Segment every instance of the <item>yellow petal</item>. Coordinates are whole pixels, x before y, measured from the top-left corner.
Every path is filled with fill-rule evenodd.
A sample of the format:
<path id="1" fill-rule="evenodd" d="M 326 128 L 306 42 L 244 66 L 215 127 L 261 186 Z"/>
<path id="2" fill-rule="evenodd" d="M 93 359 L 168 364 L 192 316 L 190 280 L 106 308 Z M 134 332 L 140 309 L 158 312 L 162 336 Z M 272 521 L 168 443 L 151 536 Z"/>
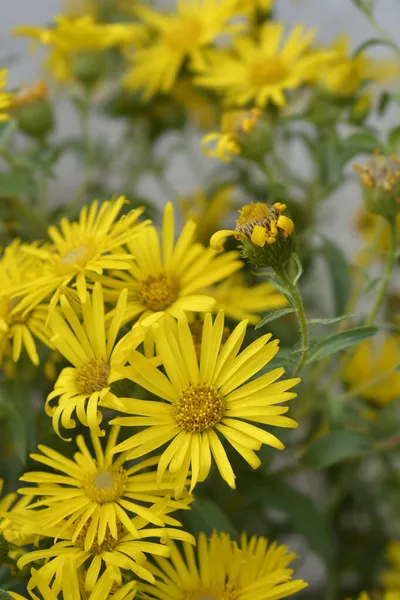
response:
<path id="1" fill-rule="evenodd" d="M 222 252 L 224 248 L 224 243 L 226 238 L 228 237 L 236 234 L 236 232 L 231 230 L 220 230 L 213 234 L 210 240 L 210 247 L 219 252 Z"/>
<path id="2" fill-rule="evenodd" d="M 268 238 L 268 234 L 265 228 L 259 225 L 256 225 L 253 230 L 251 237 L 251 242 L 258 246 L 263 247 L 264 247 L 265 244 Z"/>
<path id="3" fill-rule="evenodd" d="M 280 215 L 277 222 L 277 227 L 284 230 L 285 231 L 287 235 L 291 235 L 294 229 L 294 224 L 292 220 L 286 216 Z"/>

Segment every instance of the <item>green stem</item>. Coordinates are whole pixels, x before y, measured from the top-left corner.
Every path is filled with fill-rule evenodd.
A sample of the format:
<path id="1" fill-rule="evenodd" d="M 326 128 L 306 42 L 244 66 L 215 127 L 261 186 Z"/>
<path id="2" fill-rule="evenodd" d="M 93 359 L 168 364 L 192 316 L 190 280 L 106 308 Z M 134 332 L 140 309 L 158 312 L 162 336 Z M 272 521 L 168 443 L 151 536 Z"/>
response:
<path id="1" fill-rule="evenodd" d="M 390 247 L 388 252 L 385 270 L 383 277 L 381 286 L 377 294 L 372 308 L 366 320 L 365 325 L 372 325 L 379 311 L 387 293 L 391 278 L 395 262 L 395 258 L 397 245 L 397 238 L 396 219 L 392 219 L 389 223 L 390 227 Z"/>
<path id="2" fill-rule="evenodd" d="M 93 151 L 90 128 L 90 118 L 91 96 L 90 90 L 87 90 L 85 95 L 80 103 L 76 105 L 79 113 L 84 153 L 84 171 L 82 180 L 76 192 L 75 196 L 69 206 L 67 214 L 72 215 L 75 211 L 75 209 L 81 205 L 85 198 L 86 192 L 91 182 L 92 177 L 93 157 Z"/>
<path id="3" fill-rule="evenodd" d="M 309 343 L 309 337 L 303 301 L 297 285 L 294 285 L 293 283 L 286 273 L 282 270 L 278 274 L 284 284 L 290 292 L 293 298 L 295 308 L 300 331 L 302 347 L 301 348 L 300 358 L 295 368 L 293 375 L 295 377 L 299 375 L 305 365 L 307 358 Z"/>
<path id="4" fill-rule="evenodd" d="M 389 46 L 400 56 L 400 46 L 398 46 L 396 42 L 388 33 L 384 28 L 379 25 L 375 19 L 373 14 L 367 10 L 362 10 L 362 11 L 373 28 L 379 35 L 387 44 Z"/>

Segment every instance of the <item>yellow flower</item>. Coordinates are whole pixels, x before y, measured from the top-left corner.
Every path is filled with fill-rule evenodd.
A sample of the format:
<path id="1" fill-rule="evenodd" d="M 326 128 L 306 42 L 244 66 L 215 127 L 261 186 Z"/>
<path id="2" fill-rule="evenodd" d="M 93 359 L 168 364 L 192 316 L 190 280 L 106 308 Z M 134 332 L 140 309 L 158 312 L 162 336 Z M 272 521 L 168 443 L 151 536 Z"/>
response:
<path id="1" fill-rule="evenodd" d="M 172 90 L 173 95 L 197 127 L 203 130 L 211 129 L 217 123 L 217 113 L 218 109 L 215 103 L 205 94 L 200 91 L 194 86 L 191 78 L 187 77 L 180 80 L 176 81 Z"/>
<path id="2" fill-rule="evenodd" d="M 377 150 L 372 157 L 363 165 L 354 164 L 354 170 L 358 172 L 364 188 L 364 198 L 367 209 L 372 212 L 391 220 L 396 218 L 400 211 L 400 157 L 393 154 L 390 156 L 381 155 Z"/>
<path id="3" fill-rule="evenodd" d="M 26 533 L 24 529 L 13 522 L 13 517 L 25 509 L 30 503 L 32 499 L 32 495 L 27 494 L 24 498 L 18 497 L 17 493 L 11 492 L 0 499 L 0 536 L 3 536 L 5 540 L 13 546 L 13 549 L 9 549 L 8 554 L 15 560 L 25 552 L 23 547 L 33 543 L 35 536 Z M 2 492 L 4 482 L 0 478 L 0 497 Z"/>
<path id="4" fill-rule="evenodd" d="M 157 464 L 159 457 L 149 458 L 132 466 L 127 465 L 123 453 L 116 460 L 113 454 L 119 431 L 119 427 L 113 427 L 108 437 L 105 451 L 97 437 L 92 434 L 91 439 L 95 454 L 93 458 L 81 434 L 75 439 L 79 449 L 72 460 L 45 446 L 38 446 L 42 454 L 32 454 L 31 458 L 56 472 L 29 472 L 20 477 L 22 481 L 38 484 L 18 490 L 20 494 L 36 497 L 37 501 L 30 505 L 31 511 L 40 507 L 40 520 L 44 528 L 59 527 L 62 534 L 62 526 L 71 530 L 71 541 L 75 543 L 80 540 L 86 552 L 95 545 L 102 546 L 108 532 L 112 539 L 118 540 L 118 531 L 123 528 L 134 537 L 138 537 L 138 531 L 132 519 L 137 516 L 154 525 L 162 527 L 166 524 L 161 513 L 165 507 L 175 510 L 187 508 L 190 498 L 182 502 L 173 501 L 168 499 L 173 487 L 171 479 L 159 485 L 157 483 L 156 470 L 148 470 Z"/>
<path id="5" fill-rule="evenodd" d="M 236 0 L 235 5 L 237 12 L 242 13 L 252 18 L 256 16 L 258 10 L 264 13 L 269 13 L 272 9 L 274 4 L 274 0 Z"/>
<path id="6" fill-rule="evenodd" d="M 322 83 L 333 93 L 342 96 L 350 96 L 356 93 L 365 81 L 383 80 L 391 77 L 399 70 L 395 66 L 388 62 L 379 62 L 368 58 L 365 54 L 361 52 L 355 56 L 351 56 L 350 51 L 350 41 L 347 35 L 343 34 L 335 40 L 332 46 L 333 52 L 325 64 L 327 65 L 322 71 Z"/>
<path id="7" fill-rule="evenodd" d="M 123 196 L 100 204 L 95 200 L 89 207 L 83 206 L 78 222 L 71 222 L 65 217 L 61 218 L 60 229 L 54 226 L 49 227 L 48 232 L 53 243 L 40 246 L 25 246 L 25 251 L 39 260 L 42 264 L 43 274 L 18 288 L 18 293 L 25 294 L 18 306 L 18 311 L 30 310 L 51 295 L 50 305 L 54 307 L 65 292 L 65 288 L 75 283 L 81 302 L 85 302 L 87 290 L 87 278 L 92 279 L 108 269 L 127 269 L 131 266 L 133 257 L 120 248 L 135 237 L 149 222 L 136 223 L 144 209 L 135 209 L 116 220 L 126 200 Z"/>
<path id="8" fill-rule="evenodd" d="M 385 592 L 371 595 L 366 592 L 363 592 L 359 595 L 357 600 L 400 600 L 400 592 L 394 591 L 387 591 Z"/>
<path id="9" fill-rule="evenodd" d="M 37 352 L 35 338 L 39 340 L 51 348 L 51 344 L 45 324 L 49 308 L 45 305 L 38 306 L 27 311 L 23 311 L 24 294 L 15 295 L 15 290 L 23 283 L 29 281 L 30 285 L 34 285 L 41 273 L 36 260 L 32 257 L 24 253 L 19 241 L 15 241 L 6 248 L 0 259 L 0 279 L 1 283 L 0 296 L 0 364 L 10 355 L 15 363 L 19 360 L 23 347 L 34 365 L 39 365 L 39 357 Z"/>
<path id="10" fill-rule="evenodd" d="M 211 62 L 196 79 L 197 84 L 221 92 L 229 105 L 242 106 L 252 102 L 261 108 L 269 102 L 281 107 L 286 104 L 285 92 L 299 87 L 317 72 L 325 53 L 311 51 L 311 46 L 314 36 L 314 31 L 305 33 L 302 25 L 296 25 L 285 42 L 282 41 L 285 26 L 281 23 L 266 23 L 261 27 L 259 41 L 246 37 L 239 37 L 235 42 L 235 48 L 233 53 L 215 51 Z"/>
<path id="11" fill-rule="evenodd" d="M 244 533 L 239 544 L 230 540 L 229 535 L 224 533 L 215 533 L 208 539 L 202 532 L 198 539 L 196 551 L 188 544 L 184 544 L 183 553 L 173 541 L 169 543 L 171 550 L 171 562 L 156 558 L 156 564 L 152 569 L 157 580 L 154 585 L 140 584 L 140 589 L 144 591 L 147 597 L 162 600 L 194 600 L 198 599 L 243 600 L 277 600 L 286 598 L 308 586 L 303 580 L 292 580 L 293 570 L 288 566 L 297 556 L 293 553 L 289 553 L 286 546 L 280 546 L 274 541 L 271 545 L 266 538 L 253 536 L 249 540 Z"/>
<path id="12" fill-rule="evenodd" d="M 239 274 L 231 277 L 219 285 L 210 290 L 217 303 L 214 311 L 223 310 L 226 316 L 236 321 L 247 320 L 252 324 L 257 324 L 261 318 L 259 313 L 283 307 L 287 305 L 287 299 L 281 294 L 277 293 L 276 289 L 272 285 L 267 283 L 251 286 L 246 285 L 243 275 Z"/>
<path id="13" fill-rule="evenodd" d="M 52 417 L 54 430 L 60 436 L 60 424 L 66 429 L 72 429 L 77 425 L 72 416 L 74 411 L 82 424 L 89 427 L 93 433 L 99 436 L 104 434 L 99 425 L 102 420 L 102 415 L 98 408 L 113 405 L 117 400 L 110 390 L 110 385 L 120 378 L 114 367 L 122 362 L 121 354 L 124 344 L 128 344 L 130 349 L 135 349 L 144 339 L 144 328 L 136 328 L 116 345 L 117 339 L 125 312 L 127 291 L 122 291 L 111 319 L 106 320 L 102 287 L 98 281 L 94 286 L 92 295 L 88 295 L 85 303 L 81 305 L 82 315 L 82 323 L 65 297 L 61 297 L 61 311 L 54 312 L 50 318 L 50 325 L 53 332 L 52 342 L 54 347 L 74 366 L 63 368 L 55 384 L 54 389 L 47 397 L 45 409 L 47 414 Z M 54 398 L 58 398 L 56 407 L 51 404 Z"/>
<path id="14" fill-rule="evenodd" d="M 186 59 L 190 70 L 196 70 L 205 66 L 205 53 L 217 36 L 232 29 L 225 23 L 234 15 L 232 0 L 180 0 L 177 7 L 177 12 L 173 14 L 164 14 L 147 7 L 141 6 L 136 12 L 142 18 L 146 25 L 152 28 L 156 33 L 150 46 L 138 50 L 135 54 L 131 71 L 126 75 L 123 83 L 126 87 L 136 90 L 142 90 L 145 98 L 149 98 L 158 92 L 167 93 L 172 89 Z"/>
<path id="15" fill-rule="evenodd" d="M 8 73 L 7 69 L 0 69 L 0 122 L 8 120 L 9 116 L 6 111 L 9 109 L 12 104 L 13 100 L 13 94 L 7 92 L 2 89 L 6 86 L 8 79 Z"/>
<path id="16" fill-rule="evenodd" d="M 377 405 L 383 406 L 400 397 L 400 373 L 395 371 L 396 367 L 400 364 L 400 336 L 394 335 L 387 335 L 378 346 L 373 340 L 364 341 L 359 345 L 346 370 L 344 378 L 351 388 L 358 388 L 362 386 L 359 395 Z"/>
<path id="17" fill-rule="evenodd" d="M 227 237 L 233 236 L 238 240 L 247 242 L 251 242 L 255 245 L 261 247 L 274 244 L 281 236 L 288 237 L 293 233 L 294 227 L 293 220 L 280 214 L 286 209 L 286 205 L 277 202 L 273 206 L 260 202 L 245 205 L 239 212 L 235 230 L 222 230 L 215 233 L 210 240 L 211 247 L 218 251 L 222 251 L 224 243 Z"/>
<path id="18" fill-rule="evenodd" d="M 279 405 L 297 395 L 286 391 L 298 383 L 300 379 L 290 379 L 274 384 L 284 373 L 284 368 L 278 368 L 246 384 L 255 375 L 275 356 L 279 349 L 279 340 L 270 341 L 271 334 L 264 335 L 239 353 L 247 329 L 247 321 L 242 321 L 221 347 L 222 336 L 224 331 L 224 316 L 222 310 L 213 322 L 209 313 L 205 316 L 199 362 L 197 357 L 194 342 L 186 316 L 182 315 L 179 320 L 164 318 L 156 325 L 154 333 L 157 353 L 165 369 L 166 376 L 148 359 L 136 352 L 131 353 L 128 367 L 121 368 L 121 374 L 158 396 L 161 400 L 138 400 L 130 398 L 119 399 L 125 413 L 136 416 L 118 417 L 112 423 L 130 427 L 141 426 L 147 427 L 141 432 L 134 434 L 115 448 L 114 452 L 128 452 L 128 458 L 136 458 L 169 443 L 158 464 L 158 475 L 161 481 L 168 469 L 176 478 L 175 496 L 180 497 L 190 470 L 192 491 L 198 481 L 204 481 L 209 473 L 213 456 L 220 474 L 230 487 L 235 488 L 235 475 L 219 436 L 223 436 L 254 469 L 260 465 L 260 460 L 255 453 L 263 443 L 279 449 L 285 448 L 280 440 L 267 431 L 246 421 L 251 421 L 265 425 L 280 427 L 298 427 L 296 422 L 284 415 L 289 407 Z"/>
<path id="19" fill-rule="evenodd" d="M 362 210 L 357 216 L 356 223 L 356 227 L 360 232 L 364 238 L 366 247 L 362 254 L 362 260 L 369 262 L 369 259 L 375 259 L 378 257 L 382 258 L 385 252 L 389 249 L 390 243 L 389 225 L 387 220 L 381 219 L 377 214 Z M 400 213 L 396 218 L 398 235 L 400 236 Z"/>
<path id="20" fill-rule="evenodd" d="M 231 212 L 234 206 L 233 191 L 233 186 L 229 185 L 224 185 L 208 197 L 203 190 L 199 190 L 191 195 L 179 199 L 178 202 L 183 216 L 185 220 L 193 220 L 196 224 L 196 240 L 200 242 L 204 245 L 208 245 L 211 237 L 220 224 Z"/>
<path id="21" fill-rule="evenodd" d="M 202 143 L 203 152 L 210 157 L 218 158 L 225 162 L 229 162 L 233 156 L 241 154 L 241 135 L 250 133 L 256 125 L 261 115 L 260 109 L 254 108 L 248 111 L 233 111 L 225 113 L 222 118 L 221 129 L 221 133 L 215 132 L 208 134 L 203 138 Z"/>
<path id="22" fill-rule="evenodd" d="M 97 24 L 91 16 L 69 17 L 58 15 L 55 19 L 55 26 L 49 29 L 32 26 L 20 26 L 14 29 L 13 34 L 29 37 L 41 44 L 50 48 L 50 53 L 47 59 L 47 67 L 56 78 L 62 81 L 74 80 L 74 71 L 79 68 L 79 62 L 85 57 L 90 57 L 96 61 L 96 56 L 108 48 L 129 43 L 135 43 L 141 39 L 143 28 L 134 24 Z"/>
<path id="23" fill-rule="evenodd" d="M 400 542 L 394 540 L 389 543 L 387 548 L 386 555 L 389 564 L 388 568 L 384 570 L 381 578 L 384 589 L 397 590 L 400 597 Z"/>
<path id="24" fill-rule="evenodd" d="M 34 85 L 30 86 L 21 86 L 17 93 L 13 96 L 12 103 L 12 107 L 13 109 L 30 104 L 38 100 L 45 99 L 47 96 L 47 85 L 42 80 L 38 80 Z"/>
<path id="25" fill-rule="evenodd" d="M 128 272 L 113 273 L 113 277 L 101 278 L 107 288 L 107 298 L 114 301 L 121 289 L 128 288 L 128 299 L 125 322 L 129 321 L 142 314 L 142 318 L 150 315 L 161 316 L 166 313 L 175 315 L 182 311 L 202 312 L 211 310 L 216 302 L 210 295 L 205 295 L 203 291 L 211 285 L 224 279 L 243 266 L 236 252 L 230 252 L 225 257 L 217 256 L 216 252 L 210 248 L 205 248 L 200 244 L 195 242 L 196 224 L 192 221 L 186 222 L 175 244 L 174 239 L 175 229 L 173 205 L 169 202 L 165 208 L 162 231 L 162 238 L 155 227 L 148 227 L 128 245 L 128 249 L 134 253 L 135 261 Z"/>

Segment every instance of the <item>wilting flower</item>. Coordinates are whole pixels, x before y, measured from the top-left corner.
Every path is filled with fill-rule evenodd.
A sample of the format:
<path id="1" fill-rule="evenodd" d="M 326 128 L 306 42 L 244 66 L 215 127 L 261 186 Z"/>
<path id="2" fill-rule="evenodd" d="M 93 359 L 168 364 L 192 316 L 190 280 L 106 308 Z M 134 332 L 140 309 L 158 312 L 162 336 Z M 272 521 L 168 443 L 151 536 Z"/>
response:
<path id="1" fill-rule="evenodd" d="M 363 165 L 354 165 L 354 169 L 358 172 L 362 183 L 364 187 L 364 195 L 367 210 L 389 219 L 395 219 L 400 210 L 400 157 L 394 155 L 390 156 L 383 156 L 378 152 Z"/>
<path id="2" fill-rule="evenodd" d="M 260 109 L 256 108 L 246 111 L 235 111 L 227 112 L 223 115 L 221 125 L 221 133 L 215 132 L 207 134 L 202 141 L 202 147 L 205 154 L 210 157 L 218 158 L 224 162 L 228 162 L 235 156 L 241 154 L 242 144 L 244 139 L 255 127 L 261 115 Z"/>

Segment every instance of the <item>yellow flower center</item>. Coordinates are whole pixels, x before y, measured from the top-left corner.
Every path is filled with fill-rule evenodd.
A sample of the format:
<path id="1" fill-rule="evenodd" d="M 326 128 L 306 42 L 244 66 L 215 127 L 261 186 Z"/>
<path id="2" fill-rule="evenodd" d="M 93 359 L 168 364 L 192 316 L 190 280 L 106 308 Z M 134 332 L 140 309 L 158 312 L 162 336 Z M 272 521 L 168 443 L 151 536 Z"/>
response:
<path id="1" fill-rule="evenodd" d="M 87 363 L 79 367 L 76 379 L 76 384 L 79 390 L 83 394 L 91 394 L 95 392 L 100 391 L 107 387 L 108 387 L 108 379 L 110 371 L 110 365 L 100 358 L 92 359 Z"/>
<path id="2" fill-rule="evenodd" d="M 192 432 L 200 432 L 212 427 L 218 423 L 222 418 L 224 414 L 225 406 L 224 398 L 215 387 L 204 384 L 200 384 L 195 386 L 191 386 L 182 392 L 179 398 L 175 402 L 173 406 L 173 413 L 177 424 L 186 430 Z"/>
<path id="3" fill-rule="evenodd" d="M 390 192 L 400 184 L 400 157 L 394 155 L 390 157 L 379 155 L 378 153 L 372 158 L 364 165 L 354 165 L 355 170 L 359 172 L 361 180 L 366 187 L 373 188 L 379 188 L 385 191 Z"/>
<path id="4" fill-rule="evenodd" d="M 236 222 L 236 230 L 246 236 L 250 239 L 256 225 L 263 227 L 268 231 L 271 229 L 271 222 L 276 223 L 279 217 L 280 212 L 276 207 L 268 205 L 264 203 L 259 202 L 257 203 L 252 203 L 243 207 L 240 211 L 240 215 Z"/>
<path id="5" fill-rule="evenodd" d="M 84 243 L 71 247 L 56 259 L 56 267 L 57 273 L 64 274 L 62 275 L 76 272 L 78 267 L 84 267 L 94 255 L 95 251 L 92 244 L 82 244 Z"/>
<path id="6" fill-rule="evenodd" d="M 276 84 L 284 80 L 288 74 L 288 70 L 283 61 L 280 57 L 264 57 L 262 58 L 258 58 L 252 63 L 250 71 L 250 78 L 252 85 L 259 87 Z"/>
<path id="7" fill-rule="evenodd" d="M 141 282 L 139 293 L 140 299 L 146 307 L 148 309 L 154 311 L 164 310 L 171 306 L 177 299 L 179 294 L 179 287 L 177 279 L 164 273 L 156 275 L 151 275 Z"/>
<path id="8" fill-rule="evenodd" d="M 230 584 L 227 584 L 222 587 L 218 586 L 218 589 L 209 590 L 200 590 L 194 592 L 190 592 L 185 596 L 185 600 L 234 600 L 238 597 L 235 591 Z"/>
<path id="9" fill-rule="evenodd" d="M 110 469 L 103 470 L 100 470 L 93 476 L 88 479 L 84 486 L 84 490 L 88 497 L 98 504 L 104 504 L 113 502 L 122 497 L 125 489 L 125 475 L 123 470 L 118 471 Z"/>
<path id="10" fill-rule="evenodd" d="M 167 46 L 174 52 L 182 53 L 186 54 L 199 43 L 198 42 L 203 30 L 202 22 L 198 19 L 194 17 L 187 17 L 180 20 L 171 26 L 164 39 Z"/>

